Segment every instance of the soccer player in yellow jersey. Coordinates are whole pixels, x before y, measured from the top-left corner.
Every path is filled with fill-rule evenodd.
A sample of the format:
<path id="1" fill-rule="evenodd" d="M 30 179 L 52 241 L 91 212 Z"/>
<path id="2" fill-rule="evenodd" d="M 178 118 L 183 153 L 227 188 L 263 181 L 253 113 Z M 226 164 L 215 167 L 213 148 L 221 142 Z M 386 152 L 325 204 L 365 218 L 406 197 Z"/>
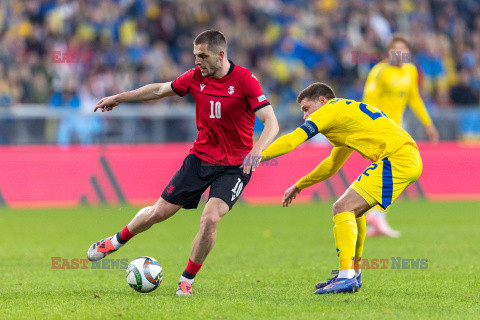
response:
<path id="1" fill-rule="evenodd" d="M 418 83 L 418 73 L 416 67 L 411 62 L 411 47 L 409 42 L 404 35 L 398 33 L 393 35 L 388 47 L 389 55 L 389 61 L 383 61 L 374 66 L 370 72 L 365 86 L 363 102 L 378 108 L 397 124 L 401 126 L 403 115 L 405 111 L 407 103 L 424 126 L 428 137 L 430 141 L 436 143 L 438 140 L 438 133 L 431 119 L 419 94 Z M 400 236 L 400 232 L 391 228 L 386 219 L 386 210 L 379 206 L 375 206 L 366 214 L 366 218 L 368 226 L 367 231 L 367 236 L 378 236 L 382 235 L 396 238 Z"/>
<path id="2" fill-rule="evenodd" d="M 301 190 L 327 179 L 337 172 L 355 150 L 372 163 L 352 184 L 333 206 L 334 237 L 340 264 L 340 270 L 337 276 L 316 285 L 318 294 L 344 292 L 356 292 L 362 286 L 361 271 L 361 259 L 366 232 L 365 212 L 378 204 L 386 210 L 403 190 L 420 176 L 422 169 L 422 161 L 416 144 L 409 134 L 377 108 L 352 100 L 336 98 L 334 92 L 327 84 L 315 83 L 301 91 L 297 99 L 304 114 L 305 123 L 294 131 L 279 138 L 262 152 L 263 161 L 288 153 L 318 133 L 322 133 L 334 146 L 329 157 L 324 160 L 311 172 L 299 180 L 284 193 L 283 206 L 287 207 Z"/>

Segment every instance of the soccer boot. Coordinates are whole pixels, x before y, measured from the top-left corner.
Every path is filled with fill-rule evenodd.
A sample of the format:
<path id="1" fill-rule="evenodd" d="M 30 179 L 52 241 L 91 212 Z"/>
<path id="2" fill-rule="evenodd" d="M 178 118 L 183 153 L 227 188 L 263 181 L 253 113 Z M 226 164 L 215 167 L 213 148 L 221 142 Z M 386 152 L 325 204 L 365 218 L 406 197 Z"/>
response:
<path id="1" fill-rule="evenodd" d="M 90 247 L 87 252 L 87 258 L 91 261 L 97 261 L 102 259 L 108 255 L 116 250 L 111 240 L 115 235 L 108 238 L 100 240 L 100 241 L 93 243 Z"/>
<path id="2" fill-rule="evenodd" d="M 357 277 L 356 275 L 356 279 L 358 284 L 357 292 L 359 291 L 362 286 L 362 277 L 361 272 Z"/>
<path id="3" fill-rule="evenodd" d="M 185 296 L 192 295 L 193 293 L 192 287 L 193 283 L 189 283 L 188 281 L 180 281 L 177 288 L 176 293 L 177 296 Z"/>
<path id="4" fill-rule="evenodd" d="M 321 282 L 320 282 L 315 285 L 316 289 L 319 289 L 324 287 L 335 281 L 337 279 L 338 275 L 335 275 L 334 277 L 325 281 Z M 362 279 L 361 272 L 356 278 L 358 285 L 358 291 L 362 286 Z"/>
<path id="5" fill-rule="evenodd" d="M 336 280 L 338 276 L 338 274 L 333 277 L 325 281 L 321 282 L 320 282 L 315 285 L 316 289 L 319 289 L 324 287 L 328 285 Z"/>
<path id="6" fill-rule="evenodd" d="M 315 291 L 314 294 L 327 294 L 332 293 L 337 294 L 335 293 L 349 292 L 354 293 L 358 291 L 359 287 L 359 285 L 356 279 L 356 277 L 354 277 L 350 279 L 348 278 L 338 278 L 334 281 L 332 282 L 328 285 Z"/>

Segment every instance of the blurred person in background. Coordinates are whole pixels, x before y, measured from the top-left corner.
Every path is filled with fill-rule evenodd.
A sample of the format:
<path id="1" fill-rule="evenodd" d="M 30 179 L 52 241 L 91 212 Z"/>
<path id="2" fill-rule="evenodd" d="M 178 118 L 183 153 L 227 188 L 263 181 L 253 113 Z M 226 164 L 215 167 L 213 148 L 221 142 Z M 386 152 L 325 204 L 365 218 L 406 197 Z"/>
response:
<path id="1" fill-rule="evenodd" d="M 101 121 L 85 114 L 91 112 L 90 106 L 97 100 L 92 96 L 92 89 L 91 85 L 85 85 L 79 86 L 76 78 L 70 76 L 67 80 L 62 90 L 54 92 L 51 98 L 50 107 L 59 111 L 60 119 L 57 125 L 57 141 L 59 145 L 65 147 L 71 145 L 75 138 L 81 145 L 89 145 L 93 143 L 100 132 L 101 128 Z"/>
<path id="2" fill-rule="evenodd" d="M 437 143 L 439 138 L 438 133 L 430 117 L 420 96 L 418 86 L 418 73 L 415 65 L 411 63 L 412 57 L 411 46 L 405 35 L 398 34 L 393 35 L 388 46 L 389 56 L 388 61 L 382 61 L 373 67 L 368 76 L 365 86 L 363 102 L 376 107 L 381 110 L 398 125 L 401 126 L 407 103 L 424 126 L 429 139 L 433 143 Z M 400 232 L 391 228 L 386 219 L 386 210 L 377 205 L 367 213 L 366 218 L 368 225 L 367 236 L 378 236 L 382 235 L 396 238 L 400 236 Z"/>
<path id="3" fill-rule="evenodd" d="M 450 94 L 450 97 L 454 104 L 460 107 L 478 107 L 479 102 L 479 94 L 474 88 L 471 84 L 471 72 L 465 68 L 460 71 L 458 84 L 452 87 Z"/>

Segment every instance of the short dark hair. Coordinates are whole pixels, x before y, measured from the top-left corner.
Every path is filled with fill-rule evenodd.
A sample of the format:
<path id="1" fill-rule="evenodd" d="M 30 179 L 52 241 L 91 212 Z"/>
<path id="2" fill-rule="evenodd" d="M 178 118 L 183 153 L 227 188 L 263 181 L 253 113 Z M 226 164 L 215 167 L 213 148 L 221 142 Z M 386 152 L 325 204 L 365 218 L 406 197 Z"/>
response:
<path id="1" fill-rule="evenodd" d="M 395 42 L 401 42 L 405 44 L 409 50 L 410 51 L 412 51 L 412 47 L 407 35 L 406 35 L 402 33 L 394 33 L 388 45 L 388 49 L 390 49 Z"/>
<path id="2" fill-rule="evenodd" d="M 227 44 L 225 36 L 220 32 L 215 30 L 208 30 L 201 33 L 196 37 L 194 41 L 194 45 L 207 44 L 207 48 L 208 50 L 216 53 L 220 51 L 226 51 L 227 49 Z"/>
<path id="3" fill-rule="evenodd" d="M 312 100 L 316 100 L 320 97 L 322 96 L 326 98 L 328 100 L 335 98 L 335 94 L 332 88 L 326 84 L 324 83 L 318 82 L 310 85 L 306 88 L 302 90 L 299 94 L 297 98 L 297 102 L 300 103 L 304 99 Z"/>

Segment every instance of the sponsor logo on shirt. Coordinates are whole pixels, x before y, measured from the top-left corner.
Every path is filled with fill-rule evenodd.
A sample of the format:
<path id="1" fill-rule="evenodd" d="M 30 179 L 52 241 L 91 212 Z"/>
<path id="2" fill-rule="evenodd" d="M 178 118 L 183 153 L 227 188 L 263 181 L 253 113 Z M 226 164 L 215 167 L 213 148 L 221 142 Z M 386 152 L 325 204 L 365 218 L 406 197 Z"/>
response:
<path id="1" fill-rule="evenodd" d="M 202 92 L 203 90 L 204 89 L 206 85 L 204 84 L 200 84 L 200 88 Z"/>
<path id="2" fill-rule="evenodd" d="M 228 89 L 228 92 L 230 95 L 234 93 L 235 89 L 234 86 L 230 86 Z"/>
<path id="3" fill-rule="evenodd" d="M 258 101 L 261 102 L 266 100 L 266 99 L 265 95 L 262 95 L 258 97 Z"/>

